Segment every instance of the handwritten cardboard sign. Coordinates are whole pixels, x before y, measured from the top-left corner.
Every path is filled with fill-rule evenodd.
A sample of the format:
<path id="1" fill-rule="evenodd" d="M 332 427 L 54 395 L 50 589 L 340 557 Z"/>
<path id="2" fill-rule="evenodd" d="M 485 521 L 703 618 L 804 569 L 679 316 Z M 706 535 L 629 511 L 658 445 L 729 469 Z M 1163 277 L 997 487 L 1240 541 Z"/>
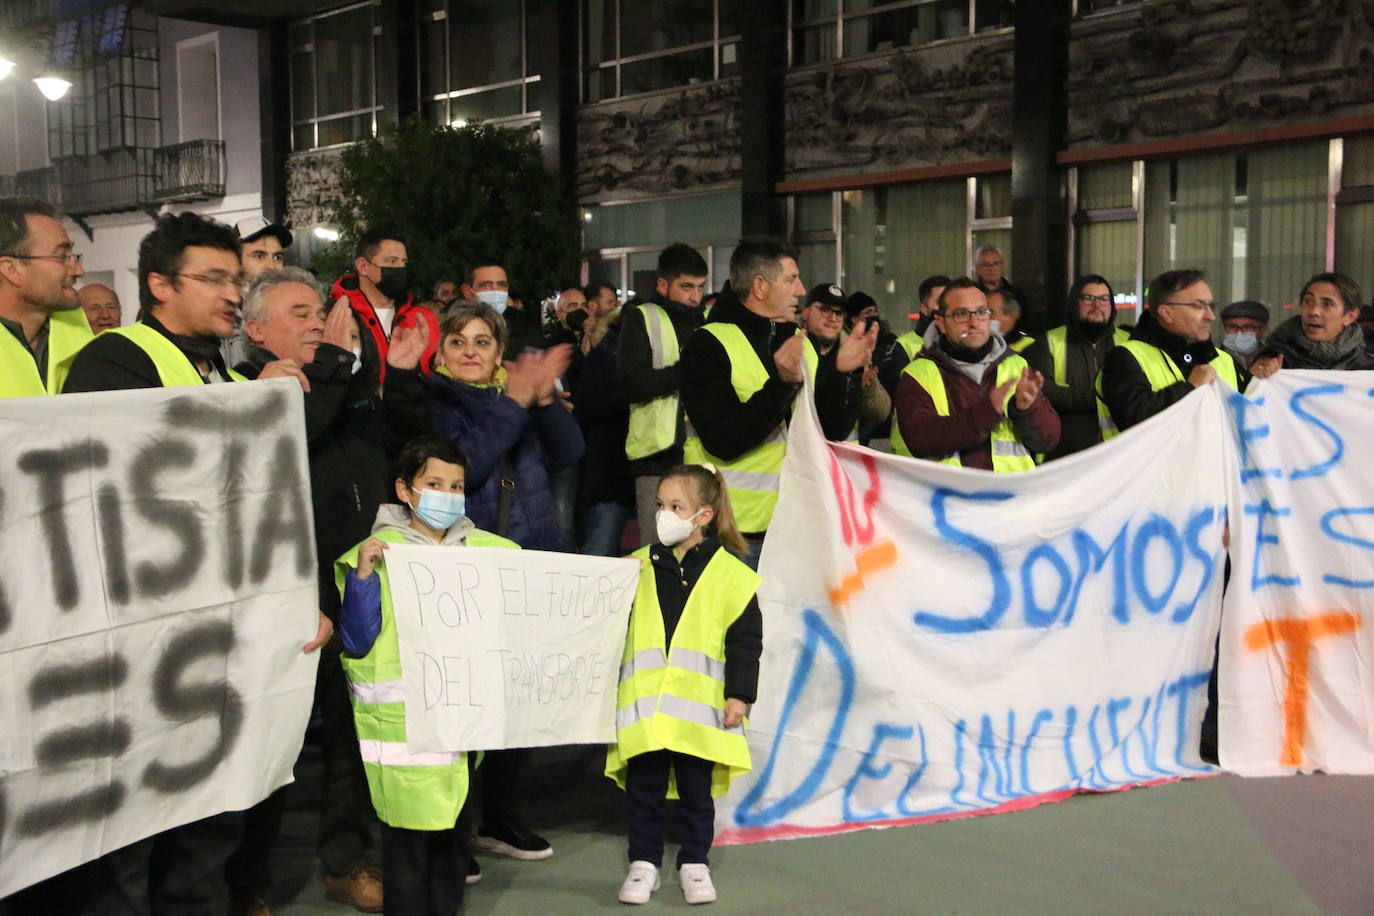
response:
<path id="1" fill-rule="evenodd" d="M 316 576 L 301 397 L 294 381 L 0 400 L 0 735 L 0 896 L 168 828 L 227 810 L 247 808 L 290 780 L 312 703 L 316 657 L 300 653 L 317 628 Z"/>
<path id="2" fill-rule="evenodd" d="M 407 743 L 412 751 L 459 751 L 612 742 L 619 671 L 638 574 L 636 560 L 493 548 L 464 548 L 391 545 L 386 557 L 402 657 Z"/>

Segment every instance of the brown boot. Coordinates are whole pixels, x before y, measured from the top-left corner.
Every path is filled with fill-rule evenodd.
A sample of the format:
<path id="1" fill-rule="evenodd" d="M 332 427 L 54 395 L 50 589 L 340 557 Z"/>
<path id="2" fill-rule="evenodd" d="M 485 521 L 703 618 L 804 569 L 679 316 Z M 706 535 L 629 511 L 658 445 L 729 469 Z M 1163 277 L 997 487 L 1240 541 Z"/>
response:
<path id="1" fill-rule="evenodd" d="M 359 862 L 350 867 L 344 875 L 340 876 L 325 875 L 323 879 L 327 899 L 349 905 L 361 912 L 370 913 L 382 912 L 383 906 L 383 896 L 380 872 L 376 867 L 363 862 Z"/>

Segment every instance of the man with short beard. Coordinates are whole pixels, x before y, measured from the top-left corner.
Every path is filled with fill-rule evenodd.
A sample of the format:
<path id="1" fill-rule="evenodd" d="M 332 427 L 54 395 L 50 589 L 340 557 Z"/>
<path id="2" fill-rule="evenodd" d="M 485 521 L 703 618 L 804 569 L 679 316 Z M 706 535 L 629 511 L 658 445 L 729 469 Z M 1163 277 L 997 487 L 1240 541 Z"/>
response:
<path id="1" fill-rule="evenodd" d="M 1374 368 L 1374 358 L 1367 350 L 1363 332 L 1358 322 L 1361 311 L 1361 290 L 1354 280 L 1341 273 L 1325 272 L 1313 276 L 1305 285 L 1299 299 L 1300 313 L 1281 324 L 1269 334 L 1250 368 L 1255 377 L 1266 378 L 1282 368 L 1328 370 L 1361 370 Z"/>
<path id="2" fill-rule="evenodd" d="M 1103 440 L 1098 418 L 1095 380 L 1108 351 L 1129 339 L 1129 332 L 1115 327 L 1114 293 L 1105 278 L 1094 273 L 1077 278 L 1067 301 L 1064 325 L 1053 329 L 1023 352 L 1027 362 L 1044 376 L 1044 393 L 1061 418 L 1061 435 L 1059 443 L 1045 458 L 1051 460 L 1083 450 Z"/>

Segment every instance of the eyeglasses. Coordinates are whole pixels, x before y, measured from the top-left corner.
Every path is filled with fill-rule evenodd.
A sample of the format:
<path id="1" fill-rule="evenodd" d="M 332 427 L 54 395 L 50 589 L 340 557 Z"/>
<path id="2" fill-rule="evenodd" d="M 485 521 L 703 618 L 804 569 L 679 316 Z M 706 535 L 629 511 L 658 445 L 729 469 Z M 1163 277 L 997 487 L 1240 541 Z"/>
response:
<path id="1" fill-rule="evenodd" d="M 1165 301 L 1160 305 L 1167 305 L 1188 307 L 1203 311 L 1214 309 L 1217 303 L 1215 301 L 1201 300 L 1187 302 L 1173 301 Z"/>
<path id="2" fill-rule="evenodd" d="M 833 317 L 843 317 L 846 313 L 844 307 L 824 305 L 817 305 L 817 308 L 822 314 Z"/>
<path id="3" fill-rule="evenodd" d="M 986 319 L 991 317 L 993 310 L 987 307 L 974 310 L 960 309 L 950 312 L 942 312 L 936 313 L 948 320 L 958 323 L 962 323 L 967 321 L 974 317 Z"/>
<path id="4" fill-rule="evenodd" d="M 976 266 L 979 268 L 999 267 L 1003 265 L 1003 263 L 1000 259 L 995 261 L 986 261 L 978 262 Z"/>
<path id="5" fill-rule="evenodd" d="M 1111 304 L 1111 297 L 1106 295 L 1093 295 L 1083 294 L 1078 297 L 1080 302 L 1107 304 Z"/>
<path id="6" fill-rule="evenodd" d="M 69 267 L 82 264 L 83 255 L 79 253 L 69 252 L 61 254 L 39 255 L 25 255 L 9 253 L 0 253 L 0 257 L 7 257 L 22 260 L 51 260 L 63 263 Z"/>
<path id="7" fill-rule="evenodd" d="M 247 285 L 247 281 L 241 277 L 223 273 L 207 274 L 185 273 L 179 272 L 173 275 L 183 277 L 201 282 L 211 286 L 222 288 L 231 288 L 241 292 Z"/>

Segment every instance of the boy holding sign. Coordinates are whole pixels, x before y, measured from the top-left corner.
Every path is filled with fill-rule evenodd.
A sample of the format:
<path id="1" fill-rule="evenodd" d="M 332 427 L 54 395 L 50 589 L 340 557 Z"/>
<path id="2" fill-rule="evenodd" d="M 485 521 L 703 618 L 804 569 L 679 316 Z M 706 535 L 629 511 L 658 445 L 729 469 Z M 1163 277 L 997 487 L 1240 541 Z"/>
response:
<path id="1" fill-rule="evenodd" d="M 748 549 L 734 522 L 726 487 L 718 471 L 701 465 L 679 465 L 665 474 L 658 487 L 657 542 L 635 552 L 641 573 L 629 624 L 617 700 L 616 743 L 609 748 L 605 774 L 628 792 L 630 868 L 618 894 L 621 902 L 642 905 L 660 885 L 659 868 L 662 862 L 665 796 L 678 797 L 677 814 L 681 847 L 677 858 L 681 890 L 689 905 L 715 901 L 707 856 L 714 837 L 714 796 L 725 794 L 733 777 L 752 768 L 742 722 L 756 695 L 763 622 L 755 595 L 760 577 L 722 546 L 744 554 Z"/>
<path id="2" fill-rule="evenodd" d="M 427 436 L 409 442 L 400 455 L 395 491 L 402 505 L 384 504 L 379 508 L 372 536 L 336 561 L 336 583 L 342 595 L 340 630 L 345 651 L 341 659 L 349 680 L 360 749 L 374 806 L 382 823 L 383 897 L 388 912 L 426 914 L 458 912 L 471 862 L 466 825 L 459 821 L 468 792 L 470 767 L 465 753 L 412 753 L 407 749 L 401 659 L 384 554 L 388 543 L 453 546 L 518 547 L 513 542 L 477 529 L 464 515 L 465 456 L 449 440 Z"/>

